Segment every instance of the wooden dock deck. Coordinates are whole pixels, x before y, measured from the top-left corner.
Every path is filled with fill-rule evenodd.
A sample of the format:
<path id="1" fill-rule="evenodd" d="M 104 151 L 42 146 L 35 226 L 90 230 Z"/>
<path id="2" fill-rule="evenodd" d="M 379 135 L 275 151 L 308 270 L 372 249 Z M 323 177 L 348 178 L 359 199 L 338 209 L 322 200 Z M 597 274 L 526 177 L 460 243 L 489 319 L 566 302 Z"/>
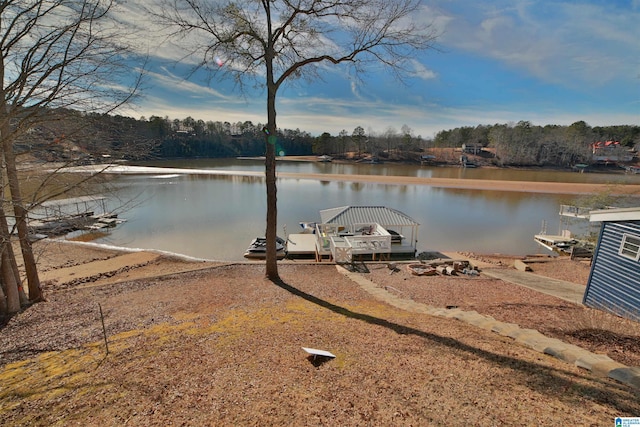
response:
<path id="1" fill-rule="evenodd" d="M 315 258 L 316 254 L 316 234 L 290 234 L 287 238 L 287 249 L 288 257 L 293 258 Z"/>
<path id="2" fill-rule="evenodd" d="M 576 242 L 573 238 L 565 236 L 559 235 L 536 234 L 534 237 L 535 241 L 550 250 L 554 250 L 558 244 Z"/>
<path id="3" fill-rule="evenodd" d="M 326 255 L 321 258 L 317 252 L 317 236 L 314 234 L 290 234 L 287 238 L 287 258 L 296 259 L 314 259 L 318 260 L 327 259 Z M 379 254 L 384 258 L 399 259 L 413 259 L 415 256 L 415 249 L 411 246 L 406 245 L 392 244 L 388 253 Z"/>

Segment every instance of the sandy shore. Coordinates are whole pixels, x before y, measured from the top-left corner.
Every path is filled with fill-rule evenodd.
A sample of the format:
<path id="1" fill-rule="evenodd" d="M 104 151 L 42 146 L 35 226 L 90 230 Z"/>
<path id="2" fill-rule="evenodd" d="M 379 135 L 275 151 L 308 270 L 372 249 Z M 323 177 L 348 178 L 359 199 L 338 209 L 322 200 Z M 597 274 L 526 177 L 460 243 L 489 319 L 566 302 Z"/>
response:
<path id="1" fill-rule="evenodd" d="M 544 182 L 493 180 L 478 180 L 451 178 L 437 178 L 377 175 L 326 174 L 278 172 L 279 178 L 327 181 L 357 182 L 402 185 L 419 185 L 448 188 L 480 190 L 547 193 L 552 194 L 594 194 L 606 192 L 617 195 L 640 195 L 640 184 L 630 184 L 620 185 L 588 183 Z M 66 171 L 84 173 L 139 174 L 150 174 L 154 175 L 167 174 L 214 175 L 264 177 L 264 172 L 192 169 L 132 166 L 118 165 L 91 165 L 66 169 Z"/>
<path id="2" fill-rule="evenodd" d="M 558 194 L 590 194 L 608 192 L 619 195 L 640 195 L 640 185 L 633 184 L 621 185 L 582 183 L 538 182 L 524 181 L 478 180 L 447 178 L 431 178 L 373 175 L 350 175 L 316 174 L 279 173 L 278 176 L 282 178 L 309 179 L 323 181 L 335 181 L 364 182 L 399 185 L 422 185 L 443 188 L 500 191 L 527 192 Z"/>

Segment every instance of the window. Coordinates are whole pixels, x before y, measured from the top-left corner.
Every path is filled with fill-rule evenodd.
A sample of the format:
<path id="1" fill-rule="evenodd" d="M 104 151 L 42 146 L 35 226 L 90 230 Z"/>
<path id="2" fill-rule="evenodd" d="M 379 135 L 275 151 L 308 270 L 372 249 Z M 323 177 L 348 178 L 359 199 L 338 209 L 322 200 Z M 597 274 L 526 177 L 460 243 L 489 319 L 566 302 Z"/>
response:
<path id="1" fill-rule="evenodd" d="M 640 236 L 625 234 L 623 236 L 622 243 L 620 247 L 619 254 L 623 256 L 637 261 L 640 257 Z"/>

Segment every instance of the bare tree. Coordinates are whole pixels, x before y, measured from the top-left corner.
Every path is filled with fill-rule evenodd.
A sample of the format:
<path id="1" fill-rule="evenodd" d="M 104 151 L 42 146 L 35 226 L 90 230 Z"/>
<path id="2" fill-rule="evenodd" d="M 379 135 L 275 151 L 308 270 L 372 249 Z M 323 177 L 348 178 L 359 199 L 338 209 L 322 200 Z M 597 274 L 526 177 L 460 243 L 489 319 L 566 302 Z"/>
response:
<path id="1" fill-rule="evenodd" d="M 186 40 L 184 48 L 200 58 L 197 67 L 231 76 L 240 84 L 247 79 L 251 79 L 267 90 L 267 123 L 265 127 L 266 153 L 265 170 L 267 199 L 266 236 L 267 241 L 266 276 L 273 280 L 278 279 L 276 248 L 277 213 L 275 148 L 277 131 L 276 120 L 276 96 L 285 81 L 301 78 L 312 80 L 320 77 L 324 66 L 342 64 L 349 65 L 356 75 L 372 67 L 386 66 L 397 77 L 407 76 L 409 60 L 415 57 L 417 52 L 431 48 L 436 36 L 429 26 L 416 23 L 421 20 L 421 0 L 253 0 L 224 1 L 186 0 L 158 0 L 163 6 L 153 14 L 164 24 L 169 24 L 174 30 L 171 35 L 176 40 Z"/>
<path id="2" fill-rule="evenodd" d="M 392 145 L 395 149 L 396 146 L 397 132 L 393 127 L 390 126 L 383 132 L 382 137 L 385 143 L 387 155 L 391 156 L 392 149 Z"/>
<path id="3" fill-rule="evenodd" d="M 338 136 L 339 140 L 339 149 L 338 153 L 343 156 L 346 154 L 347 149 L 347 145 L 349 141 L 349 135 L 347 131 L 343 129 L 343 130 L 340 131 Z"/>
<path id="4" fill-rule="evenodd" d="M 37 125 L 55 119 L 54 109 L 79 109 L 85 111 L 110 112 L 130 100 L 139 84 L 139 74 L 130 75 L 130 51 L 124 40 L 125 31 L 119 27 L 112 15 L 116 0 L 5 0 L 0 3 L 0 140 L 8 188 L 28 284 L 29 298 L 34 303 L 42 298 L 36 262 L 28 236 L 27 216 L 29 207 L 23 197 L 14 143 L 27 134 Z M 21 283 L 20 277 L 16 277 L 12 262 L 5 262 L 7 256 L 12 257 L 5 212 L 1 210 L 0 232 L 2 243 L 2 278 L 6 293 L 7 278 L 13 274 L 17 285 Z"/>
<path id="5" fill-rule="evenodd" d="M 363 147 L 367 138 L 364 128 L 360 126 L 357 126 L 353 131 L 351 137 L 357 147 L 357 156 L 360 157 L 362 153 L 364 147 Z"/>

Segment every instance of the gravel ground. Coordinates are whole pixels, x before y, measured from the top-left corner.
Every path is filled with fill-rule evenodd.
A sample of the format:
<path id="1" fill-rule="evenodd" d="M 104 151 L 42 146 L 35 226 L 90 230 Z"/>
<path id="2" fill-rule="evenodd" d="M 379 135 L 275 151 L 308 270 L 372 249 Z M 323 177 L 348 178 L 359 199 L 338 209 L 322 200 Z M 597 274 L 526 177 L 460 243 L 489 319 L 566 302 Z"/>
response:
<path id="1" fill-rule="evenodd" d="M 578 305 L 500 280 L 481 275 L 471 277 L 466 275 L 448 276 L 413 276 L 402 264 L 394 273 L 384 264 L 369 267 L 368 278 L 382 287 L 403 297 L 437 307 L 454 306 L 467 311 L 473 310 L 501 321 L 517 324 L 524 328 L 535 329 L 548 336 L 560 339 L 599 354 L 605 354 L 614 360 L 629 366 L 640 367 L 640 324 L 597 310 Z M 530 264 L 533 273 L 544 276 L 586 285 L 590 269 L 589 263 L 562 258 Z M 486 256 L 468 254 L 470 259 L 476 259 L 498 267 L 511 268 L 516 257 Z"/>
<path id="2" fill-rule="evenodd" d="M 457 321 L 402 311 L 376 300 L 330 265 L 283 264 L 280 268 L 282 282 L 265 281 L 263 265 L 193 265 L 198 271 L 185 272 L 184 262 L 166 260 L 181 266 L 181 273 L 157 276 L 153 262 L 126 272 L 145 271 L 146 277 L 121 282 L 116 275 L 95 274 L 73 286 L 51 285 L 45 301 L 9 319 L 0 332 L 0 424 L 5 425 L 393 425 L 609 425 L 616 416 L 640 415 L 640 392 L 518 345 L 514 341 Z M 604 315 L 486 277 L 415 277 L 405 269 L 393 273 L 383 264 L 373 265 L 363 274 L 380 286 L 413 300 L 439 306 L 455 305 L 548 333 L 560 334 L 568 341 L 609 354 L 613 359 L 638 367 L 638 327 L 612 316 L 587 334 L 581 316 L 602 319 Z M 588 266 L 564 262 L 537 268 L 552 276 L 573 268 L 578 278 Z M 308 358 L 301 346 L 327 350 L 338 356 L 334 359 Z M 110 253 L 90 254 L 83 250 L 85 261 L 108 258 Z M 507 266 L 509 258 L 491 257 L 484 259 Z M 47 261 L 52 269 L 65 258 L 57 255 Z M 108 338 L 108 355 L 103 338 L 100 309 Z"/>

